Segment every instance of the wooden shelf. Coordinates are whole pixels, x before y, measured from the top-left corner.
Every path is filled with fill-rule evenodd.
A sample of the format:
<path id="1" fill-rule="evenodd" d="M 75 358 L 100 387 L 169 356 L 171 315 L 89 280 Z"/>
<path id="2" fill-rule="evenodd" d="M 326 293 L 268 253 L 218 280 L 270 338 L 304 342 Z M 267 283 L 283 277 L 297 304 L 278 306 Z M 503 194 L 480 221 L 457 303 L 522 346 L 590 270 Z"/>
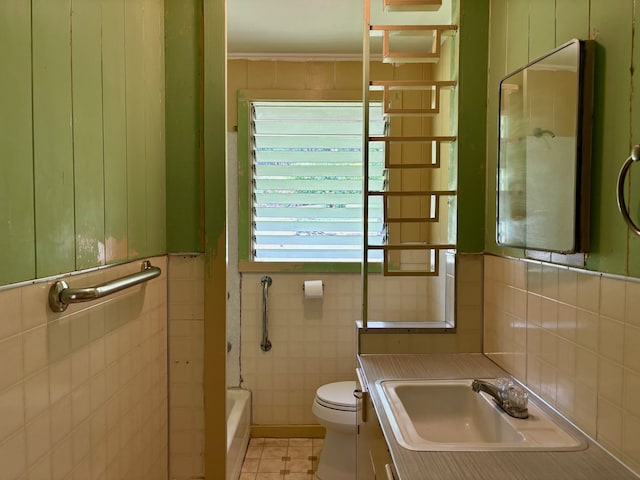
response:
<path id="1" fill-rule="evenodd" d="M 440 57 L 442 37 L 445 32 L 452 32 L 457 30 L 457 25 L 371 25 L 370 30 L 372 36 L 382 34 L 383 38 L 382 53 L 382 63 L 437 63 Z M 390 44 L 393 37 L 397 43 L 403 42 L 405 44 L 412 39 L 414 44 L 412 49 L 404 48 L 400 49 L 396 49 Z M 421 36 L 424 42 L 421 42 Z"/>
<path id="2" fill-rule="evenodd" d="M 369 250 L 374 250 L 383 251 L 383 275 L 388 276 L 439 276 L 439 254 L 440 250 L 456 249 L 456 245 L 452 244 L 440 244 L 414 243 L 412 244 L 390 244 L 378 246 L 369 246 Z M 394 262 L 390 257 L 390 253 L 401 251 L 405 252 L 412 251 L 426 253 L 428 252 L 430 256 L 429 261 L 425 261 L 414 264 L 417 267 L 421 265 L 421 268 L 393 270 L 390 266 L 394 266 Z"/>
<path id="3" fill-rule="evenodd" d="M 383 4 L 385 11 L 438 11 L 442 6 L 442 0 L 384 0 Z"/>
<path id="4" fill-rule="evenodd" d="M 370 90 L 383 89 L 383 113 L 393 115 L 432 115 L 440 113 L 440 96 L 442 88 L 452 88 L 457 85 L 457 81 L 398 81 L 391 80 L 387 81 L 370 81 Z M 420 108 L 391 108 L 391 91 L 402 91 L 404 90 L 409 91 L 422 91 L 429 95 L 428 101 L 428 105 Z"/>
<path id="5" fill-rule="evenodd" d="M 392 136 L 370 136 L 369 142 L 385 142 L 385 168 L 389 169 L 434 168 L 440 168 L 441 160 L 440 146 L 444 143 L 448 143 L 456 141 L 457 137 L 453 136 L 418 136 L 414 137 Z M 391 158 L 390 145 L 394 143 L 422 143 L 426 144 L 431 143 L 432 147 L 433 155 L 431 163 L 413 163 L 409 162 L 397 163 L 393 163 Z"/>

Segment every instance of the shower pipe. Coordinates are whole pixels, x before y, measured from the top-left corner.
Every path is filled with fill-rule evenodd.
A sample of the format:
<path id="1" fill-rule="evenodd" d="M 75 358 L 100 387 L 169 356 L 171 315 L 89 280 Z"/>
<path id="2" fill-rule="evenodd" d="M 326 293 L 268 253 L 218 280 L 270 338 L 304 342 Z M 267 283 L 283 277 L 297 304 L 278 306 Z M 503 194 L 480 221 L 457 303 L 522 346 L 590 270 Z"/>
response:
<path id="1" fill-rule="evenodd" d="M 263 276 L 260 283 L 263 288 L 262 303 L 262 338 L 261 347 L 262 351 L 267 352 L 272 348 L 272 344 L 268 337 L 268 316 L 267 309 L 268 293 L 268 289 L 272 283 L 272 278 L 268 276 Z"/>
<path id="2" fill-rule="evenodd" d="M 640 228 L 634 222 L 630 216 L 624 197 L 624 183 L 629 169 L 633 162 L 640 160 L 640 145 L 635 145 L 632 149 L 630 155 L 623 164 L 619 173 L 617 185 L 617 201 L 618 207 L 624 219 L 632 232 L 639 236 L 640 236 Z"/>
<path id="3" fill-rule="evenodd" d="M 57 281 L 50 287 L 48 299 L 51 310 L 55 312 L 62 312 L 66 310 L 69 304 L 85 302 L 95 300 L 150 280 L 157 277 L 161 274 L 161 268 L 152 266 L 149 260 L 142 261 L 141 271 L 133 274 L 106 282 L 95 286 L 83 288 L 70 288 L 65 281 Z"/>

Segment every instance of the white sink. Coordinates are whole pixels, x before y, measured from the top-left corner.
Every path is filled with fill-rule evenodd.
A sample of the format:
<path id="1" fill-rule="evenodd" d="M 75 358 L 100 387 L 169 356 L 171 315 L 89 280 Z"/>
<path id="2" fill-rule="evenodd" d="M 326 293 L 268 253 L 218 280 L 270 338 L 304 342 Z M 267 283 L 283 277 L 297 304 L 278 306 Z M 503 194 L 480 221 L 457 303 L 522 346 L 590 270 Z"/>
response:
<path id="1" fill-rule="evenodd" d="M 474 392 L 471 387 L 472 379 L 455 380 L 383 380 L 376 383 L 384 409 L 398 443 L 405 448 L 417 451 L 463 451 L 550 450 L 554 451 L 579 450 L 586 448 L 586 443 L 563 429 L 533 403 L 529 402 L 529 418 L 517 419 L 506 414 L 488 394 Z"/>

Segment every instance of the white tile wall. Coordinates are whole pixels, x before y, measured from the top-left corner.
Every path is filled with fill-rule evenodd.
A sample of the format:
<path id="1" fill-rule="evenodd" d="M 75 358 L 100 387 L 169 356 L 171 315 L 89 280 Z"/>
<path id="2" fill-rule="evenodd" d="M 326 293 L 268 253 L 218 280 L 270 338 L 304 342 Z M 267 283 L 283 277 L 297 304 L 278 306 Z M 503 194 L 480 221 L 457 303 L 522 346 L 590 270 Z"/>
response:
<path id="1" fill-rule="evenodd" d="M 262 333 L 262 288 L 260 284 L 261 274 L 244 274 L 242 281 L 242 321 L 241 339 L 243 387 L 252 390 L 253 424 L 312 424 L 317 423 L 310 411 L 316 389 L 323 384 L 333 381 L 355 379 L 355 320 L 359 317 L 361 297 L 360 292 L 360 279 L 358 275 L 338 274 L 327 275 L 281 274 L 271 274 L 273 283 L 269 290 L 269 337 L 273 346 L 269 352 L 263 352 L 260 348 Z M 303 299 L 303 281 L 321 279 L 324 283 L 324 297 L 320 299 Z"/>
<path id="2" fill-rule="evenodd" d="M 273 274 L 269 295 L 269 337 L 273 346 L 268 353 L 260 349 L 262 330 L 262 299 L 261 274 L 242 274 L 241 349 L 241 368 L 244 387 L 252 391 L 253 424 L 317 424 L 310 410 L 316 389 L 326 383 L 355 378 L 356 332 L 355 323 L 361 316 L 361 278 L 356 274 Z M 456 334 L 383 335 L 373 334 L 367 336 L 366 347 L 368 352 L 480 352 L 482 333 L 482 255 L 467 255 L 458 261 L 459 293 L 457 298 L 458 322 Z M 369 312 L 371 320 L 402 321 L 432 320 L 443 321 L 441 314 L 430 313 L 429 284 L 435 282 L 415 277 L 385 277 L 378 274 L 371 276 Z M 324 283 L 324 299 L 304 299 L 302 287 L 304 280 L 321 279 Z M 453 264 L 444 262 L 450 277 L 446 281 L 453 281 Z M 444 307 L 444 292 L 440 289 L 440 310 Z M 444 280 L 438 280 L 439 285 L 444 286 Z"/>
<path id="3" fill-rule="evenodd" d="M 169 468 L 171 480 L 186 480 L 204 477 L 204 406 L 203 399 L 204 337 L 204 255 L 170 255 L 168 272 L 169 296 L 169 399 L 170 464 Z"/>
<path id="4" fill-rule="evenodd" d="M 0 463 L 2 480 L 23 479 L 36 480 L 167 479 L 166 324 L 166 257 L 152 258 L 152 263 L 163 270 L 162 277 L 97 301 L 70 306 L 65 313 L 53 313 L 48 309 L 47 298 L 50 282 L 0 290 Z M 127 264 L 64 278 L 72 286 L 88 286 L 139 271 L 140 262 Z"/>
<path id="5" fill-rule="evenodd" d="M 484 350 L 487 355 L 553 405 L 635 471 L 640 474 L 640 351 L 638 347 L 640 339 L 640 283 L 638 279 L 611 277 L 600 274 L 526 261 L 493 256 L 485 256 L 485 301 Z"/>

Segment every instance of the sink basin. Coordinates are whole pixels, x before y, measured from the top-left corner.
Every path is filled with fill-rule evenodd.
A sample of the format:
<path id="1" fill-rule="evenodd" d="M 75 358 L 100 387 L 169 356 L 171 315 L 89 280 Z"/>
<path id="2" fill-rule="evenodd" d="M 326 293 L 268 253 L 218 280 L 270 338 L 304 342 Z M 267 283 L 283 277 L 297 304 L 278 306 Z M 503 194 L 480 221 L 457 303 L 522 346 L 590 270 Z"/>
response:
<path id="1" fill-rule="evenodd" d="M 455 380 L 383 380 L 375 383 L 397 442 L 405 448 L 417 451 L 466 451 L 549 450 L 556 451 L 585 449 L 587 444 L 568 432 L 534 404 L 529 401 L 529 416 L 526 420 L 509 417 L 485 392 L 477 393 L 471 389 L 472 379 Z"/>

